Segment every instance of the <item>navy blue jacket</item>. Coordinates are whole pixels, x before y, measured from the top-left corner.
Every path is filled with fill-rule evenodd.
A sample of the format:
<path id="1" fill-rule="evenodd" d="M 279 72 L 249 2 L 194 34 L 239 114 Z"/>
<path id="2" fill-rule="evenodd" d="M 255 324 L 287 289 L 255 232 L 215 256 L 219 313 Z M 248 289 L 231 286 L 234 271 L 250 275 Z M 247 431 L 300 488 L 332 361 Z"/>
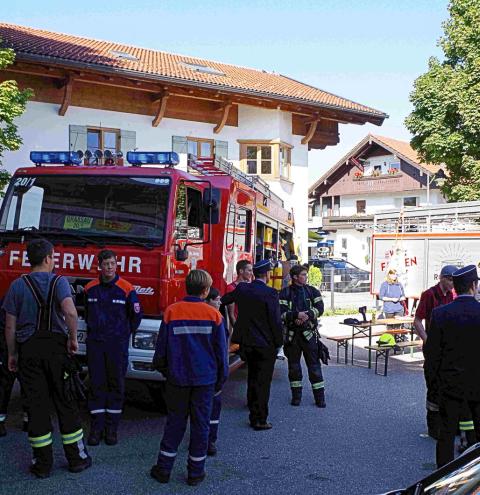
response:
<path id="1" fill-rule="evenodd" d="M 242 283 L 238 284 L 235 290 L 224 295 L 221 300 L 223 304 L 227 305 L 233 303 L 238 304 L 238 317 L 235 324 L 232 339 L 232 343 L 237 343 L 243 346 L 264 348 L 269 347 L 273 347 L 277 348 L 283 346 L 283 335 L 278 292 L 274 289 L 269 287 L 261 280 L 255 280 L 251 283 Z"/>
<path id="2" fill-rule="evenodd" d="M 89 340 L 106 341 L 112 339 L 119 342 L 128 342 L 129 335 L 138 328 L 142 318 L 142 310 L 136 292 L 130 283 L 116 275 L 112 281 L 106 283 L 100 278 L 92 281 L 85 286 L 85 317 L 87 325 Z"/>
<path id="3" fill-rule="evenodd" d="M 161 372 L 173 384 L 179 386 L 201 386 L 215 384 L 215 389 L 220 390 L 227 378 L 228 372 L 227 338 L 222 316 L 216 309 L 210 306 L 197 297 L 187 296 L 184 300 L 171 305 L 165 310 L 158 337 L 153 362 L 154 368 Z"/>
<path id="4" fill-rule="evenodd" d="M 480 303 L 476 301 L 474 297 L 460 295 L 452 302 L 446 305 L 435 308 L 433 311 L 427 340 L 424 347 L 425 357 L 425 372 L 428 379 L 437 381 L 441 393 L 457 398 L 475 401 L 480 401 L 480 360 L 479 356 L 480 342 Z"/>

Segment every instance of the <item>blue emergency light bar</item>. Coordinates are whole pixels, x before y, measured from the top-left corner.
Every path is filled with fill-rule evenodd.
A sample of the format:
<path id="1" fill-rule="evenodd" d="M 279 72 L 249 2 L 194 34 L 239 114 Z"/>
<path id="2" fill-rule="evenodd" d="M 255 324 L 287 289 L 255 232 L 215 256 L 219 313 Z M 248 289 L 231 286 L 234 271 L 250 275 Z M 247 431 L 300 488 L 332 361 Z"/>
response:
<path id="1" fill-rule="evenodd" d="M 127 160 L 130 164 L 134 166 L 149 165 L 157 165 L 174 166 L 179 164 L 179 155 L 175 152 L 152 152 L 132 151 L 128 151 L 127 154 Z"/>
<path id="2" fill-rule="evenodd" d="M 52 164 L 75 165 L 80 165 L 82 162 L 82 160 L 78 153 L 74 151 L 31 151 L 30 154 L 30 160 L 37 166 L 44 164 Z"/>

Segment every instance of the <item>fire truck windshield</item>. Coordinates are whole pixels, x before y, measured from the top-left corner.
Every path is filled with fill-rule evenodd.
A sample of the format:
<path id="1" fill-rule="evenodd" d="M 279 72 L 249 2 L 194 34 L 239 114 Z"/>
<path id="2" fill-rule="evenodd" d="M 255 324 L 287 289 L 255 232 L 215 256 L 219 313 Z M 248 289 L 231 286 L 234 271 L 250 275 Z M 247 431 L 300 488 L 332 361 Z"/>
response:
<path id="1" fill-rule="evenodd" d="M 3 201 L 0 228 L 2 232 L 30 231 L 36 235 L 64 235 L 66 239 L 99 239 L 120 244 L 127 243 L 141 244 L 146 243 L 163 244 L 170 186 L 170 179 L 165 177 L 131 177 L 80 175 L 34 175 L 13 178 Z"/>

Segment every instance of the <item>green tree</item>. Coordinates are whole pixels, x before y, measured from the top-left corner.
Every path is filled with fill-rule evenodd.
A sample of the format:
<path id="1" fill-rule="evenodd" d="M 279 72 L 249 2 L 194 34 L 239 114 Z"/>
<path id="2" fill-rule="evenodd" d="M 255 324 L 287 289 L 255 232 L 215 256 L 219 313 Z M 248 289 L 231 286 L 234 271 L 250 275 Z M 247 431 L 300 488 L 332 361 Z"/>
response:
<path id="1" fill-rule="evenodd" d="M 8 80 L 0 83 L 0 167 L 2 166 L 1 158 L 5 151 L 15 151 L 19 149 L 22 143 L 22 140 L 18 133 L 18 129 L 14 122 L 15 118 L 23 114 L 28 100 L 33 94 L 32 90 L 28 89 L 22 90 L 19 89 L 16 81 L 12 80 Z M 15 56 L 13 50 L 0 48 L 0 70 L 4 70 L 14 62 Z M 0 194 L 3 189 L 8 182 L 10 176 L 5 169 L 0 168 Z"/>
<path id="2" fill-rule="evenodd" d="M 480 200 L 480 0 L 451 0 L 449 6 L 450 18 L 443 24 L 444 34 L 438 42 L 444 53 L 443 62 L 433 56 L 429 61 L 429 70 L 414 82 L 414 89 L 410 96 L 414 109 L 405 122 L 407 127 L 414 136 L 410 143 L 426 163 L 446 164 L 448 177 L 442 189 L 450 201 Z"/>
<path id="3" fill-rule="evenodd" d="M 322 282 L 322 273 L 319 267 L 311 266 L 308 273 L 309 277 L 309 284 L 319 289 Z"/>

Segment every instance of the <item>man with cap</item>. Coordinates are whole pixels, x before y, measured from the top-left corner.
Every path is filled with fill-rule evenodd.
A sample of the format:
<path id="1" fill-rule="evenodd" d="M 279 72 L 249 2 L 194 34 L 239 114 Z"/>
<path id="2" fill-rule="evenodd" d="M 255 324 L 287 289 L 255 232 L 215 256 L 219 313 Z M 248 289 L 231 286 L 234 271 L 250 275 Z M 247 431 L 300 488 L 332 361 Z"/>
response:
<path id="1" fill-rule="evenodd" d="M 268 406 L 272 377 L 278 348 L 283 345 L 283 336 L 278 292 L 274 289 L 267 286 L 271 273 L 272 268 L 269 260 L 261 260 L 252 267 L 255 279 L 251 284 L 239 284 L 234 291 L 224 295 L 221 301 L 226 305 L 234 303 L 238 304 L 238 317 L 235 323 L 231 342 L 240 344 L 240 354 L 247 363 L 248 367 L 248 383 L 247 400 L 250 413 L 250 426 L 257 431 L 271 429 L 272 425 L 267 422 L 268 414 Z"/>
<path id="2" fill-rule="evenodd" d="M 477 355 L 480 344 L 480 304 L 475 298 L 478 288 L 478 275 L 475 265 L 469 265 L 454 272 L 452 276 L 457 297 L 452 303 L 433 309 L 428 338 L 424 347 L 426 357 L 425 370 L 427 380 L 436 379 L 439 385 L 439 406 L 441 421 L 440 432 L 437 444 L 436 459 L 438 468 L 454 459 L 454 446 L 457 427 L 466 402 L 472 415 L 477 439 L 480 437 L 480 360 Z"/>
<path id="3" fill-rule="evenodd" d="M 458 268 L 453 265 L 446 265 L 441 269 L 439 277 L 439 282 L 422 293 L 415 315 L 414 324 L 415 333 L 426 343 L 432 313 L 433 309 L 440 306 L 451 303 L 454 299 L 453 282 L 452 275 Z M 429 382 L 426 377 L 427 394 L 426 401 L 428 435 L 434 439 L 438 439 L 440 424 L 440 419 L 438 405 L 438 393 L 436 381 Z"/>

